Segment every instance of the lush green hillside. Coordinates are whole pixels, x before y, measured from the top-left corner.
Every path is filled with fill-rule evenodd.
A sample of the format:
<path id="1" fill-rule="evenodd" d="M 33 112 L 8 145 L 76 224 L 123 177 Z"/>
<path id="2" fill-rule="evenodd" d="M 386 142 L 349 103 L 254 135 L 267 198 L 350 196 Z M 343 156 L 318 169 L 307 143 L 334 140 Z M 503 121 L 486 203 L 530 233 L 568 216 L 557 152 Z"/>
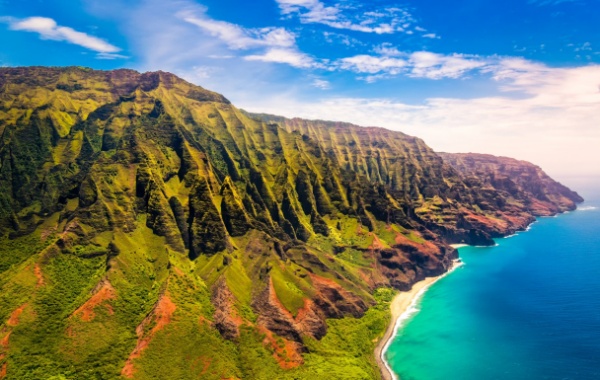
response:
<path id="1" fill-rule="evenodd" d="M 346 123 L 292 119 L 256 113 L 254 117 L 267 121 L 277 123 L 290 132 L 297 132 L 318 142 L 339 166 L 347 168 L 369 182 L 383 185 L 387 193 L 403 206 L 414 228 L 419 228 L 419 224 L 443 237 L 446 242 L 459 243 L 488 244 L 490 237 L 506 236 L 526 227 L 537 216 L 550 215 L 573 209 L 583 200 L 580 196 L 550 178 L 538 167 L 527 162 L 487 155 L 435 153 L 420 139 L 397 132 L 372 127 L 366 128 Z"/>
<path id="2" fill-rule="evenodd" d="M 100 379 L 123 378 L 146 379 L 275 379 L 368 379 L 380 377 L 371 352 L 390 319 L 386 308 L 395 290 L 408 289 L 416 280 L 444 272 L 456 254 L 448 242 L 491 243 L 490 237 L 509 233 L 530 223 L 533 214 L 512 195 L 471 179 L 445 162 L 419 139 L 382 129 L 250 115 L 234 107 L 226 98 L 163 72 L 141 74 L 127 69 L 105 72 L 79 68 L 0 68 L 0 379 Z"/>

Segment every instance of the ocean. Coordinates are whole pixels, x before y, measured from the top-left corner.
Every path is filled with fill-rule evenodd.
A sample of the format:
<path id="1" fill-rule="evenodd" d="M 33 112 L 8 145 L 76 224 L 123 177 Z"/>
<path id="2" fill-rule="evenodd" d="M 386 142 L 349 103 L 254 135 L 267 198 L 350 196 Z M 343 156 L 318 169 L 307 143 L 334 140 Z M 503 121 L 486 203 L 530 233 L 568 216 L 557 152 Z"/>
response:
<path id="1" fill-rule="evenodd" d="M 529 230 L 507 238 L 497 239 L 498 246 L 485 248 L 469 247 L 459 248 L 459 254 L 465 264 L 434 284 L 423 296 L 412 311 L 413 315 L 404 321 L 385 354 L 391 368 L 403 380 L 487 380 L 500 379 L 523 380 L 546 379 L 600 379 L 600 186 L 587 185 L 584 189 L 575 187 L 586 200 L 577 210 L 556 217 L 540 218 Z"/>

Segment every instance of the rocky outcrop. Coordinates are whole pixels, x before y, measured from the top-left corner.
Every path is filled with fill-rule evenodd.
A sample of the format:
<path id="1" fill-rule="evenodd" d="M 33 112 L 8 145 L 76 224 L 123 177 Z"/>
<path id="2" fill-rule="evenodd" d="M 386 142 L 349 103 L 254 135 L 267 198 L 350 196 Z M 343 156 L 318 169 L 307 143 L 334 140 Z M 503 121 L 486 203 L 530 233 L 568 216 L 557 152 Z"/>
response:
<path id="1" fill-rule="evenodd" d="M 254 300 L 253 305 L 259 316 L 257 323 L 275 334 L 296 342 L 302 344 L 304 336 L 309 336 L 320 340 L 326 334 L 327 328 L 325 318 L 328 317 L 327 310 L 320 307 L 317 302 L 305 298 L 303 307 L 299 309 L 295 317 L 283 306 L 277 295 L 271 279 L 269 279 L 267 287 Z M 339 303 L 346 301 L 341 297 L 336 301 Z"/>
<path id="2" fill-rule="evenodd" d="M 325 316 L 329 318 L 341 318 L 347 315 L 351 315 L 357 318 L 361 317 L 368 308 L 364 301 L 352 293 L 343 288 L 333 280 L 328 279 L 312 274 L 310 278 L 317 292 L 313 300 Z"/>
<path id="3" fill-rule="evenodd" d="M 421 244 L 411 240 L 400 234 L 396 236 L 396 243 L 390 248 L 382 248 L 376 249 L 377 258 L 382 267 L 382 272 L 389 278 L 392 285 L 396 288 L 402 290 L 409 290 L 413 284 L 427 277 L 439 276 L 447 271 L 452 265 L 452 260 L 458 257 L 457 251 L 450 247 L 440 244 L 424 241 Z"/>
<path id="4" fill-rule="evenodd" d="M 222 279 L 213 286 L 211 301 L 215 307 L 215 312 L 213 318 L 213 326 L 218 330 L 222 337 L 228 340 L 233 340 L 239 337 L 239 327 L 243 322 L 242 318 L 239 315 L 235 306 L 235 298 L 227 286 L 226 282 Z"/>

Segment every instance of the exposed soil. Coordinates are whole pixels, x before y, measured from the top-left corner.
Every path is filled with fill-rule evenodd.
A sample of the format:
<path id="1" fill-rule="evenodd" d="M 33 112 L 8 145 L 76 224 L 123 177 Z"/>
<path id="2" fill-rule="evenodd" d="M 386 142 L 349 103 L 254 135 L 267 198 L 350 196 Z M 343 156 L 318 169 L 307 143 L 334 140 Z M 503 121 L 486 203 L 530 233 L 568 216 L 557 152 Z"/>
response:
<path id="1" fill-rule="evenodd" d="M 10 336 L 12 331 L 8 331 L 0 340 L 0 348 L 2 348 L 4 350 L 8 349 L 9 341 Z"/>
<path id="2" fill-rule="evenodd" d="M 55 227 L 51 227 L 53 228 L 48 228 L 43 231 L 42 232 L 40 236 L 43 241 L 46 241 L 48 237 L 57 231 L 57 228 Z"/>
<path id="3" fill-rule="evenodd" d="M 37 283 L 36 285 L 38 288 L 41 287 L 45 286 L 45 281 L 43 277 L 43 273 L 39 264 L 40 263 L 36 263 L 34 267 L 34 273 L 37 279 Z"/>
<path id="4" fill-rule="evenodd" d="M 236 301 L 235 297 L 228 288 L 225 280 L 219 280 L 213 287 L 211 300 L 215 308 L 213 327 L 215 327 L 225 339 L 232 340 L 238 338 L 240 333 L 239 328 L 244 322 L 243 318 L 239 314 L 235 306 Z"/>
<path id="5" fill-rule="evenodd" d="M 104 280 L 99 283 L 90 299 L 89 299 L 74 312 L 73 315 L 79 315 L 84 322 L 93 321 L 96 315 L 94 310 L 99 306 L 103 305 L 111 316 L 114 314 L 113 307 L 106 301 L 109 301 L 116 298 L 116 292 L 108 280 Z"/>
<path id="6" fill-rule="evenodd" d="M 20 306 L 12 312 L 8 320 L 7 321 L 7 325 L 13 327 L 17 326 L 19 323 L 19 318 L 22 313 L 27 306 L 27 303 L 24 304 Z"/>
<path id="7" fill-rule="evenodd" d="M 155 334 L 161 330 L 171 322 L 172 316 L 176 309 L 176 305 L 171 300 L 168 293 L 164 293 L 159 298 L 153 309 L 136 329 L 136 332 L 138 339 L 136 346 L 129 356 L 121 372 L 121 375 L 131 379 L 135 373 L 134 360 L 140 357 L 144 349 L 149 345 Z M 146 331 L 149 326 L 154 323 L 154 327 L 150 331 Z"/>
<path id="8" fill-rule="evenodd" d="M 286 369 L 295 368 L 303 364 L 303 359 L 300 353 L 302 352 L 302 346 L 300 343 L 276 336 L 264 326 L 259 326 L 259 331 L 265 335 L 263 342 L 263 344 L 269 347 L 273 350 L 273 357 L 281 368 Z"/>
<path id="9" fill-rule="evenodd" d="M 363 315 L 367 308 L 365 302 L 354 294 L 341 287 L 338 283 L 330 279 L 319 276 L 314 274 L 310 274 L 311 280 L 317 292 L 313 298 L 313 301 L 322 312 L 325 317 L 330 318 L 340 318 L 349 315 L 359 318 Z"/>

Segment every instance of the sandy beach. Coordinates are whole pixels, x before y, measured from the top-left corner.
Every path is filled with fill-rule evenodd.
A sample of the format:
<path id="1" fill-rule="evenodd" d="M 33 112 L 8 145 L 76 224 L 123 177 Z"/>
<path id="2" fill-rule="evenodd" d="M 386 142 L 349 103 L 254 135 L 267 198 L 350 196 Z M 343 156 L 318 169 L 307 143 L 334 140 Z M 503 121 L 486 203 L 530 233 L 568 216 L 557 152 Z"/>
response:
<path id="1" fill-rule="evenodd" d="M 446 275 L 450 273 L 457 267 L 461 265 L 460 261 L 455 261 L 450 269 L 446 273 L 436 277 L 429 277 L 414 284 L 411 290 L 397 294 L 392 301 L 390 306 L 391 312 L 391 320 L 383 337 L 379 342 L 374 351 L 376 361 L 379 367 L 384 380 L 398 380 L 397 376 L 393 375 L 387 363 L 383 358 L 383 354 L 390 340 L 395 334 L 399 320 L 407 313 L 409 309 L 431 285 Z"/>

